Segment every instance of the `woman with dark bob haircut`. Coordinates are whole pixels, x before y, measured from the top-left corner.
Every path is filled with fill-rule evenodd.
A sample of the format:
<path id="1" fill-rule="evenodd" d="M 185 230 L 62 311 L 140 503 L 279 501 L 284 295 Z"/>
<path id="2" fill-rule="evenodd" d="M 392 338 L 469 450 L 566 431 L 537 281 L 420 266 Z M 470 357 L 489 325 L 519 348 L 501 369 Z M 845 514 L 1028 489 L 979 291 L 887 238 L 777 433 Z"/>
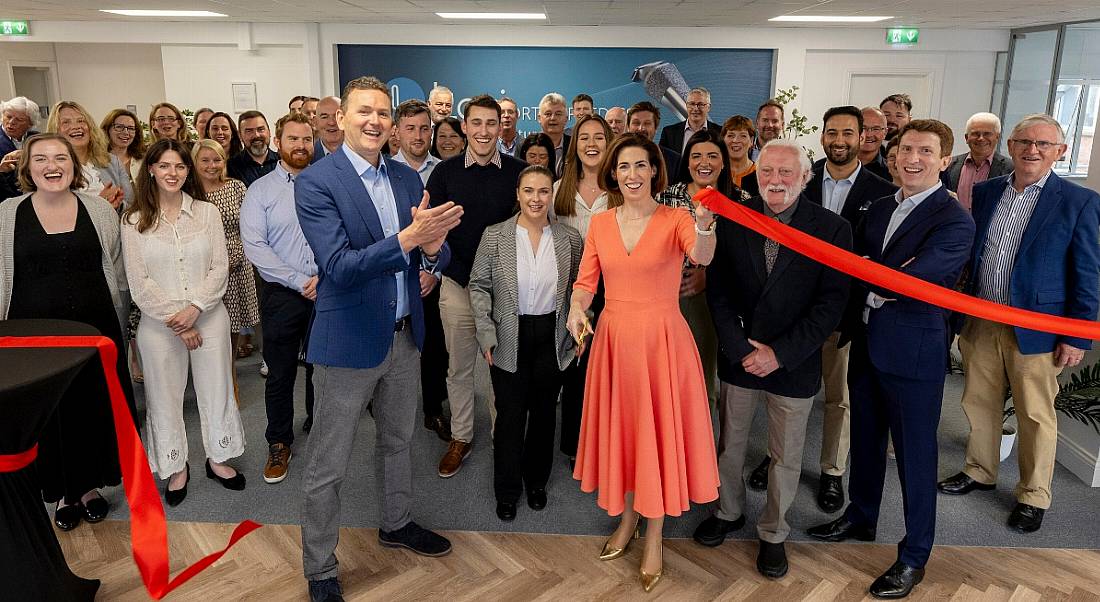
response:
<path id="1" fill-rule="evenodd" d="M 517 157 L 531 165 L 540 165 L 549 169 L 553 173 L 556 162 L 556 155 L 553 142 L 545 133 L 540 132 L 530 134 L 525 138 L 521 144 Z"/>

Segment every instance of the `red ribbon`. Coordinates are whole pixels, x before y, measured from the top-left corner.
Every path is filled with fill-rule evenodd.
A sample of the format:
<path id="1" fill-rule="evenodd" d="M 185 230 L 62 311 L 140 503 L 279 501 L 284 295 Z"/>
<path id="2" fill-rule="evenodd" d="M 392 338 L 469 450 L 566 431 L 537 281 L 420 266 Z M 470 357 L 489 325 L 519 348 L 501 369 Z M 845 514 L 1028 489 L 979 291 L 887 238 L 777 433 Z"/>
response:
<path id="1" fill-rule="evenodd" d="M 108 386 L 118 447 L 124 488 L 131 514 L 131 531 L 132 553 L 147 591 L 152 598 L 159 600 L 219 559 L 240 539 L 262 525 L 247 519 L 236 526 L 225 548 L 206 556 L 169 581 L 169 556 L 165 513 L 148 462 L 146 454 L 138 435 L 119 381 L 116 367 L 117 351 L 110 338 L 99 336 L 36 336 L 32 337 L 0 337 L 0 348 L 62 348 L 95 347 L 98 352 Z"/>
<path id="2" fill-rule="evenodd" d="M 1068 318 L 1007 306 L 964 294 L 957 291 L 939 286 L 882 265 L 830 244 L 735 202 L 713 189 L 703 189 L 694 196 L 694 200 L 700 202 L 710 210 L 779 243 L 809 258 L 860 280 L 933 305 L 992 321 L 1028 329 L 1077 338 L 1100 340 L 1100 322 Z"/>
<path id="3" fill-rule="evenodd" d="M 38 447 L 36 442 L 29 450 L 14 454 L 0 455 L 0 473 L 7 473 L 19 471 L 27 466 L 36 459 Z"/>

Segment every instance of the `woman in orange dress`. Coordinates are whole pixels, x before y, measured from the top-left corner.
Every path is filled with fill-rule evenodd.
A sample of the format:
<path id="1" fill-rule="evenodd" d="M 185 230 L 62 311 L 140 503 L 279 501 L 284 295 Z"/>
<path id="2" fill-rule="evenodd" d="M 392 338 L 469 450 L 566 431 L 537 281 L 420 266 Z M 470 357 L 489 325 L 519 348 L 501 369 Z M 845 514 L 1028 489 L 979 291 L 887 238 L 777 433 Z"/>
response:
<path id="1" fill-rule="evenodd" d="M 609 210 L 592 217 L 566 327 L 581 342 L 591 331 L 586 315 L 601 273 L 607 299 L 591 344 L 575 476 L 587 493 L 598 489 L 598 504 L 612 515 L 622 515 L 620 524 L 605 545 L 600 558 L 607 561 L 621 556 L 637 532 L 640 516 L 649 519 L 639 577 L 646 592 L 652 590 L 662 574 L 662 528 L 665 515 L 677 516 L 690 508 L 690 502 L 703 503 L 717 499 L 719 481 L 711 419 L 700 358 L 690 330 L 679 309 L 678 300 L 683 257 L 705 266 L 712 259 L 715 247 L 713 214 L 701 206 L 694 220 L 688 210 L 660 205 L 653 198 L 667 184 L 661 152 L 653 142 L 633 133 L 615 138 L 600 169 L 600 184 L 609 194 Z"/>

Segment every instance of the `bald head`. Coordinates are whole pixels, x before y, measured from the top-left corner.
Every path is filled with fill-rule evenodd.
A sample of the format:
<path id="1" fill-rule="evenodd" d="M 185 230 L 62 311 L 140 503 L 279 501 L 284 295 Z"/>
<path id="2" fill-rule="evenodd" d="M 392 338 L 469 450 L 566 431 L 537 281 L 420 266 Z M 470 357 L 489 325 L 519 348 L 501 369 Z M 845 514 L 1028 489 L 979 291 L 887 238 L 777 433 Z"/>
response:
<path id="1" fill-rule="evenodd" d="M 876 107 L 866 107 L 861 110 L 863 118 L 863 129 L 864 139 L 860 147 L 859 158 L 861 163 L 866 164 L 874 160 L 880 151 L 886 132 L 887 122 L 884 113 Z"/>
<path id="2" fill-rule="evenodd" d="M 315 133 L 316 138 L 322 142 L 326 149 L 330 152 L 334 151 L 343 142 L 344 134 L 338 127 L 336 115 L 341 103 L 340 97 L 334 96 L 328 96 L 318 101 L 316 114 L 311 120 Z"/>
<path id="3" fill-rule="evenodd" d="M 627 113 L 625 108 L 617 106 L 609 109 L 606 113 L 605 118 L 612 130 L 617 135 L 621 134 L 626 131 L 627 123 Z"/>

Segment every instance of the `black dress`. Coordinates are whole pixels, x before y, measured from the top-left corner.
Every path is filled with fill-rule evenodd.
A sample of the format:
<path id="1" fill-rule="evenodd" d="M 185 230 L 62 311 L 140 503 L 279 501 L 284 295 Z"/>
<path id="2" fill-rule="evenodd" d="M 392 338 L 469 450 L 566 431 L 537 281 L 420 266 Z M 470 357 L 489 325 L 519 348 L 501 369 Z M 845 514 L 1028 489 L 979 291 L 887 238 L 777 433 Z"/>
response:
<path id="1" fill-rule="evenodd" d="M 96 230 L 82 202 L 78 202 L 76 226 L 70 233 L 46 234 L 29 198 L 17 209 L 14 227 L 14 278 L 8 318 L 64 319 L 89 324 L 113 341 L 118 349 L 122 349 L 121 330 L 102 267 L 102 249 Z M 47 502 L 55 502 L 64 497 L 67 504 L 77 503 L 90 490 L 120 484 L 121 474 L 109 395 L 99 362 L 89 362 L 76 376 L 41 433 L 35 467 L 43 499 Z M 116 368 L 133 419 L 136 415 L 132 387 L 125 358 L 120 352 Z"/>

